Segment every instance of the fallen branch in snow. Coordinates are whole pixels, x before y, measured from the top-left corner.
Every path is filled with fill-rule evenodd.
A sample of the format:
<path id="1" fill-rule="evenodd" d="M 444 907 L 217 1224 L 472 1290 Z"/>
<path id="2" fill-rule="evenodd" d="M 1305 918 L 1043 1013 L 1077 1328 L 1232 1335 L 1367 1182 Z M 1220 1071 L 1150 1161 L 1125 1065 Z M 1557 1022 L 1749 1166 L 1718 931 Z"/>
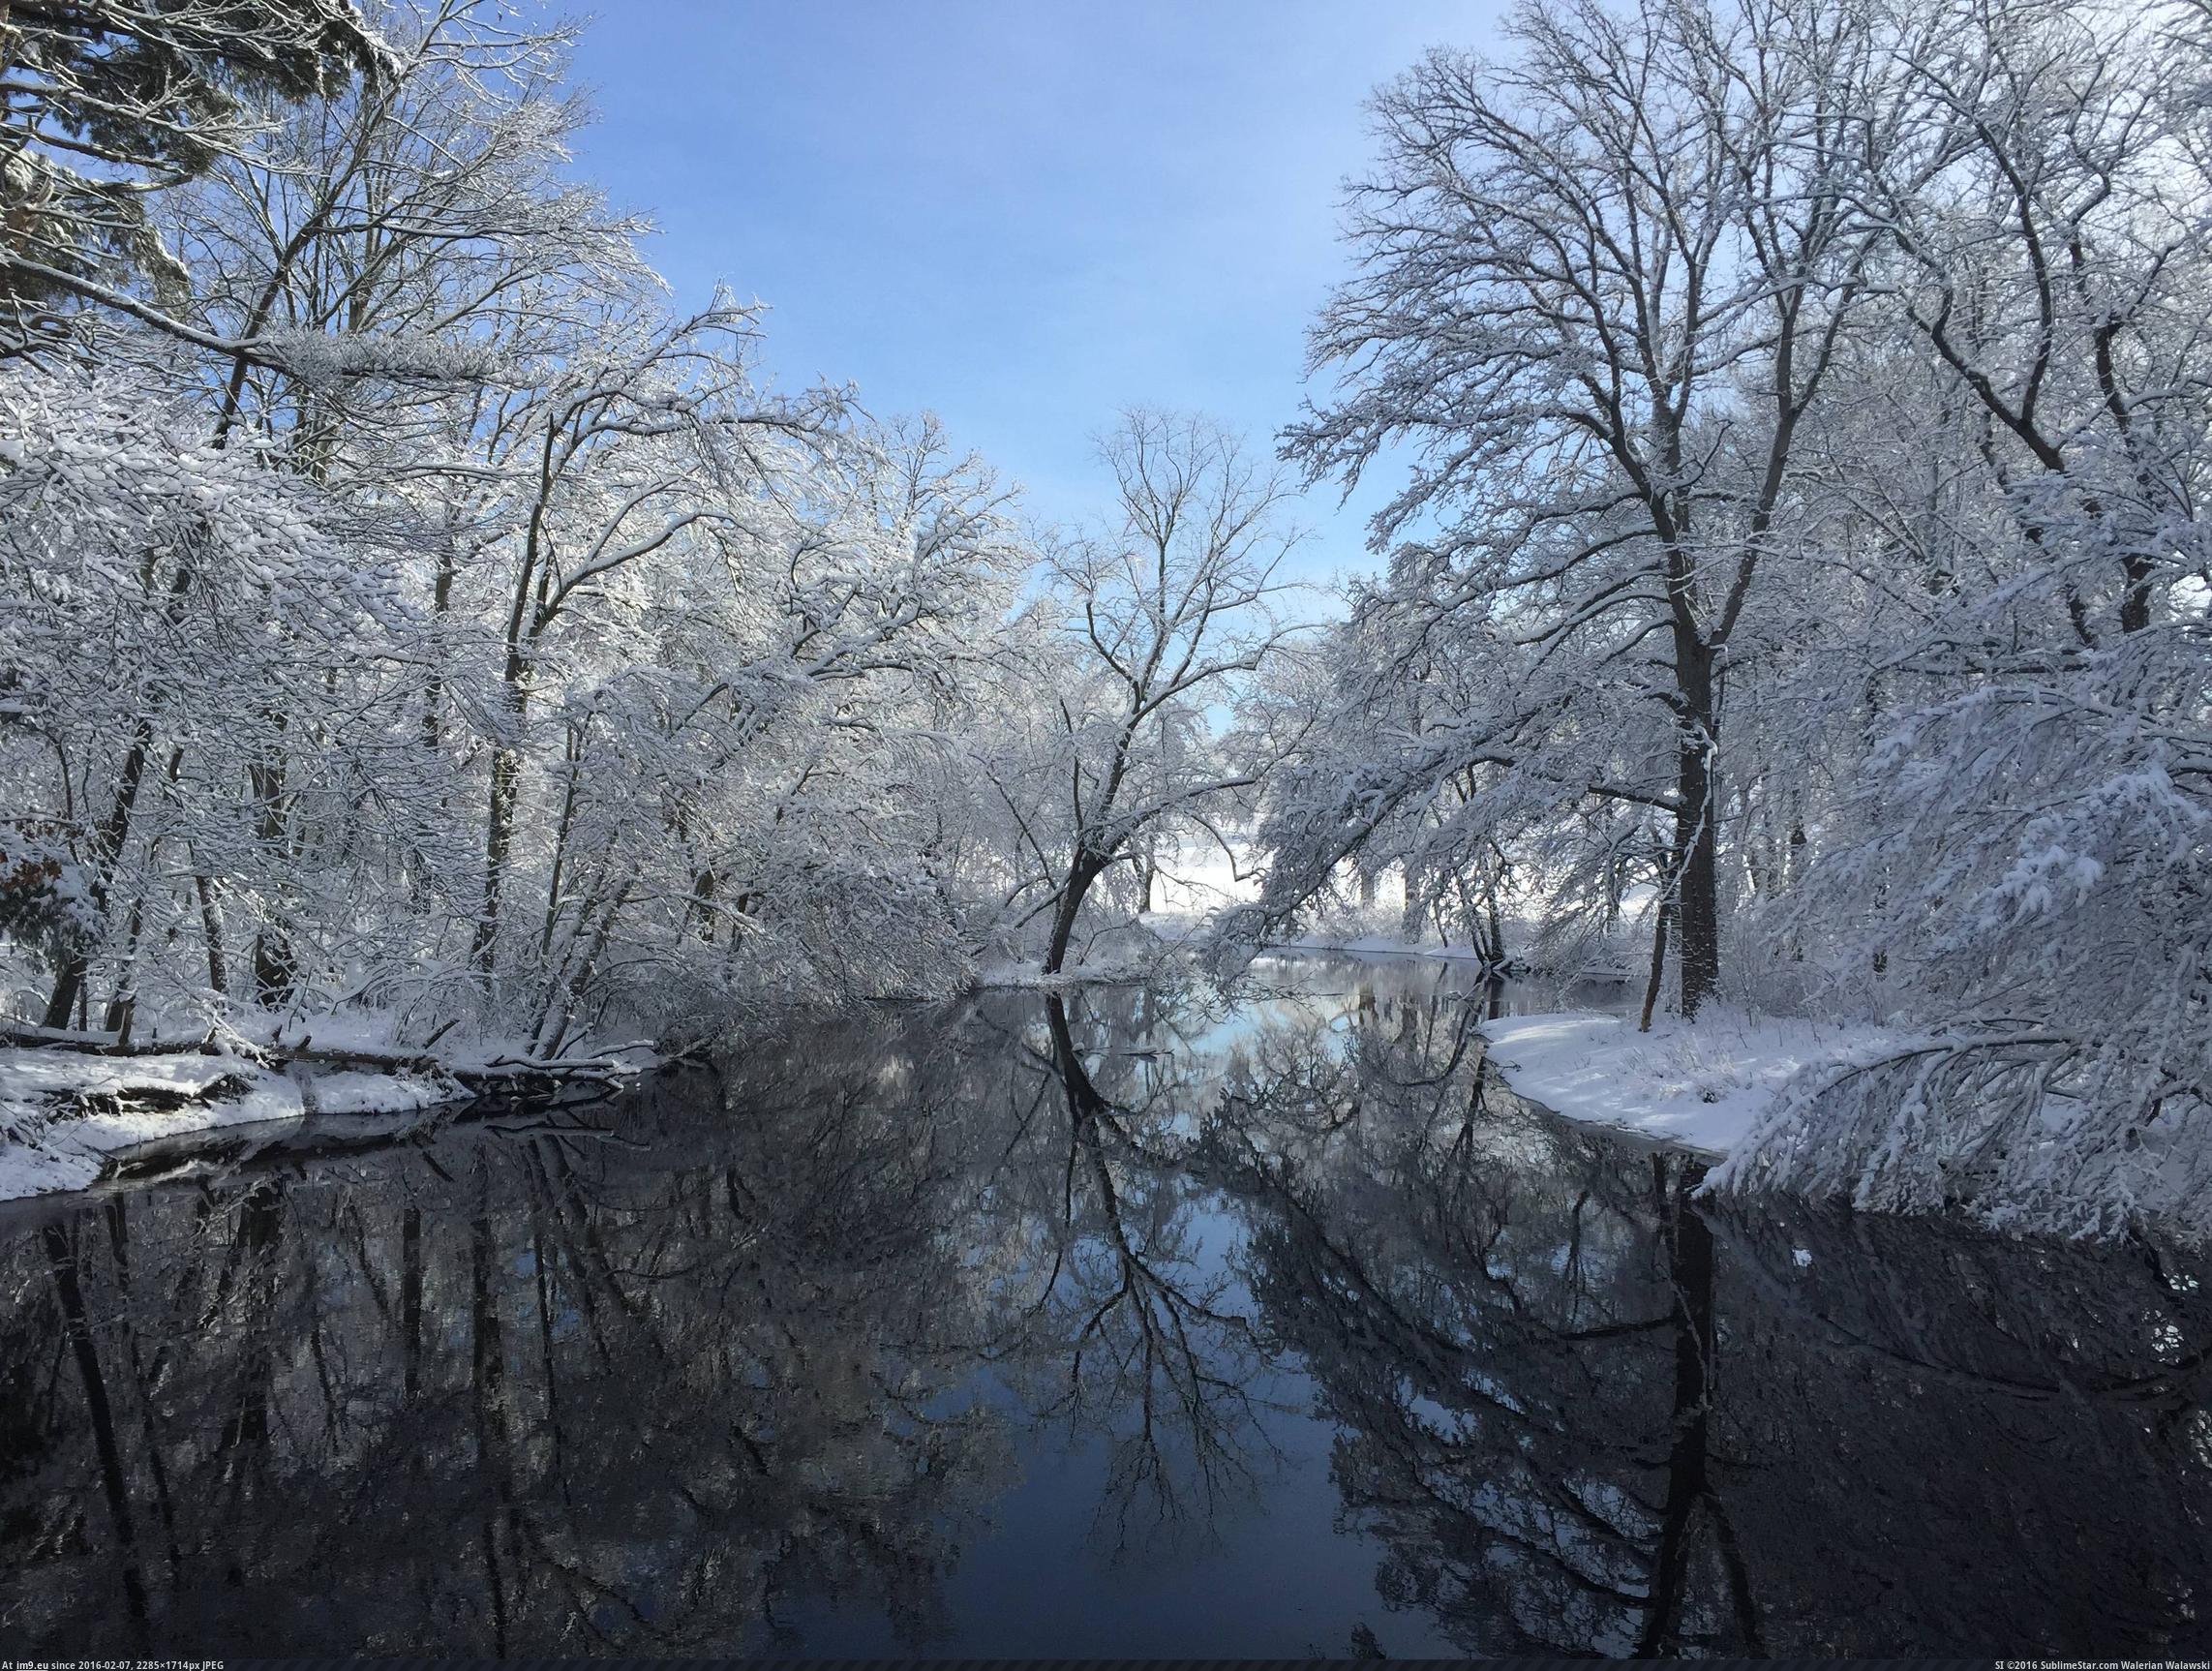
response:
<path id="1" fill-rule="evenodd" d="M 326 1047 L 315 1045 L 309 1035 L 293 1044 L 275 1043 L 252 1051 L 261 1060 L 280 1063 L 301 1062 L 393 1073 L 429 1073 L 445 1071 L 445 1065 L 434 1054 L 419 1050 L 386 1049 L 370 1047 Z"/>
<path id="2" fill-rule="evenodd" d="M 664 1060 L 649 1042 L 637 1042 L 583 1055 L 541 1056 L 504 1053 L 481 1062 L 446 1059 L 423 1049 L 397 1049 L 364 1046 L 318 1046 L 310 1033 L 292 1044 L 277 1040 L 254 1053 L 270 1064 L 305 1063 L 399 1075 L 415 1074 L 449 1079 L 481 1094 L 526 1095 L 581 1080 L 611 1087 L 659 1068 Z"/>
<path id="3" fill-rule="evenodd" d="M 108 1057 L 139 1057 L 196 1052 L 210 1053 L 216 1048 L 213 1029 L 197 1038 L 123 1041 L 116 1032 L 49 1028 L 30 1023 L 0 1021 L 0 1046 L 27 1048 L 64 1049 Z"/>
<path id="4" fill-rule="evenodd" d="M 481 1094 L 531 1095 L 547 1093 L 584 1081 L 611 1089 L 638 1077 L 642 1068 L 608 1056 L 575 1058 L 501 1057 L 484 1065 L 449 1069 L 454 1078 Z"/>

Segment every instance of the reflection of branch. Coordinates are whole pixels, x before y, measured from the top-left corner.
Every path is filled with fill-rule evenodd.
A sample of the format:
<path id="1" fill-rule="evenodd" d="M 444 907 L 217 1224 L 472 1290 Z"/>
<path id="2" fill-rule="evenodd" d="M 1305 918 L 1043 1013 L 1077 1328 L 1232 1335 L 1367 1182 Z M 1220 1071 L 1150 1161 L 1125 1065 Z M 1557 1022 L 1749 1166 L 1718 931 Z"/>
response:
<path id="1" fill-rule="evenodd" d="M 653 1131 L 658 1167 L 558 1132 L 441 1134 L 443 1158 L 395 1149 L 351 1165 L 308 1156 L 310 1188 L 279 1195 L 280 1177 L 131 1197 L 144 1220 L 101 1237 L 55 1226 L 73 1286 L 57 1299 L 36 1256 L 43 1232 L 0 1252 L 39 1273 L 42 1303 L 0 1318 L 11 1362 L 27 1333 L 51 1351 L 61 1380 L 25 1434 L 51 1463 L 0 1481 L 0 1523 L 33 1529 L 6 1597 L 56 1640 L 129 1650 L 138 1620 L 232 1623 L 250 1643 L 307 1626 L 255 1598 L 313 1593 L 327 1627 L 409 1650 L 445 1641 L 528 1654 L 565 1641 L 674 1654 L 682 1643 L 736 1641 L 804 1593 L 885 1594 L 904 1635 L 933 1632 L 944 1612 L 935 1592 L 981 1497 L 1002 1483 L 1005 1419 L 978 1391 L 970 1245 L 944 1234 L 986 1169 L 1003 1122 L 966 1125 L 973 1109 L 886 1103 L 880 1052 L 840 1084 L 811 1056 L 788 1097 L 749 1097 L 744 1120 L 696 1119 L 677 1145 Z M 165 1455 L 137 1426 L 156 1413 L 181 1436 L 173 1531 L 180 1577 L 157 1587 Z M 112 1409 L 97 1415 L 74 1387 L 68 1315 L 89 1305 L 87 1339 Z M 157 1384 L 116 1373 L 141 1329 Z M 1056 1127 L 1057 1091 L 1045 1092 L 1043 1122 Z M 130 1523 L 102 1514 L 106 1487 Z"/>
<path id="2" fill-rule="evenodd" d="M 136 1638 L 143 1643 L 148 1631 L 147 1599 L 107 1392 L 82 1297 L 76 1248 L 69 1233 L 58 1224 L 48 1224 L 42 1231 L 45 1252 L 80 1378 L 88 1417 L 93 1430 L 104 1493 L 121 1552 L 121 1577 Z"/>
<path id="3" fill-rule="evenodd" d="M 1043 1413 L 1079 1418 L 1087 1404 L 1083 1372 L 1097 1342 L 1114 1371 L 1105 1403 L 1109 1411 L 1135 1401 L 1137 1429 L 1117 1443 L 1099 1517 L 1113 1513 L 1118 1538 L 1126 1541 L 1132 1510 L 1140 1498 L 1149 1497 L 1161 1521 L 1182 1518 L 1168 1445 L 1175 1438 L 1185 1439 L 1200 1493 L 1209 1504 L 1231 1475 L 1249 1480 L 1252 1472 L 1229 1436 L 1258 1433 L 1258 1407 L 1246 1383 L 1258 1370 L 1259 1346 L 1249 1318 L 1217 1308 L 1213 1293 L 1192 1292 L 1167 1272 L 1151 1242 L 1141 1248 L 1130 1230 L 1124 1200 L 1105 1148 L 1109 1139 L 1136 1150 L 1122 1112 L 1096 1087 L 1075 1045 L 1064 1003 L 1056 993 L 1045 1000 L 1053 1060 L 1070 1116 L 1070 1145 L 1063 1204 L 1069 1232 L 1076 1229 L 1074 1179 L 1079 1167 L 1096 1197 L 1115 1281 L 1088 1312 L 1075 1335 L 1066 1392 Z M 1110 1325 L 1124 1318 L 1135 1334 L 1116 1343 Z M 1222 1372 L 1211 1361 L 1232 1341 L 1236 1350 Z M 1161 1409 L 1163 1385 L 1170 1398 L 1169 1411 Z"/>
<path id="4" fill-rule="evenodd" d="M 1946 1363 L 1881 1344 L 1857 1332 L 1825 1311 L 1804 1304 L 1803 1298 L 1773 1277 L 1758 1257 L 1748 1255 L 1731 1261 L 1733 1279 L 1749 1283 L 1761 1298 L 1780 1311 L 1800 1315 L 1825 1336 L 1828 1344 L 1904 1369 L 1917 1379 L 1935 1381 L 1977 1394 L 1996 1394 L 2035 1404 L 2055 1402 L 2070 1405 L 2083 1397 L 2117 1397 L 2134 1395 L 2150 1404 L 2190 1397 L 2183 1381 L 2212 1364 L 2212 1342 L 2147 1375 L 2078 1379 L 2063 1376 L 2051 1382 L 2026 1381 Z"/>
<path id="5" fill-rule="evenodd" d="M 674 1644 L 677 1638 L 656 1626 L 629 1595 L 602 1581 L 579 1565 L 564 1561 L 551 1549 L 531 1517 L 509 1507 L 508 1524 L 543 1565 L 565 1581 L 573 1596 L 590 1595 L 620 1606 L 639 1632 L 656 1643 Z M 583 1624 L 597 1640 L 613 1649 L 625 1647 L 596 1623 L 590 1607 L 576 1606 L 569 1617 Z"/>
<path id="6" fill-rule="evenodd" d="M 1664 1311 L 1629 1267 L 1590 1259 L 1591 1202 L 1648 1237 L 1650 1171 L 1580 1143 L 1507 1101 L 1484 1107 L 1481 1057 L 1451 1025 L 1380 1044 L 1363 1018 L 1340 1075 L 1256 1075 L 1251 1092 L 1226 1104 L 1208 1131 L 1208 1157 L 1228 1185 L 1273 1222 L 1255 1235 L 1248 1280 L 1272 1329 L 1301 1351 L 1323 1389 L 1323 1408 L 1345 1425 L 1334 1473 L 1348 1507 L 1374 1513 L 1392 1554 L 1387 1592 L 1439 1607 L 1447 1627 L 1488 1643 L 1509 1632 L 1512 1651 L 1628 1643 L 1642 1625 L 1644 1653 L 1684 1646 L 1682 1619 L 1696 1511 L 1706 1512 L 1724 1546 L 1734 1537 L 1705 1465 L 1712 1366 L 1712 1258 L 1670 1163 L 1659 1173 L 1661 1217 L 1682 1208 Z M 1654 1466 L 1637 1433 L 1588 1420 L 1585 1406 L 1607 1395 L 1606 1366 L 1618 1366 L 1622 1393 L 1649 1385 L 1649 1352 L 1671 1340 L 1682 1382 L 1670 1409 L 1669 1454 Z M 1544 1137 L 1564 1158 L 1596 1169 L 1531 1201 L 1527 1173 L 1498 1161 L 1497 1136 Z M 1746 1567 L 1724 1547 L 1739 1631 L 1758 1639 Z M 1360 1103 L 1363 1119 L 1344 1126 L 1323 1106 Z M 1641 1486 L 1655 1466 L 1667 1472 L 1662 1502 Z M 1615 1291 L 1593 1306 L 1600 1273 Z"/>

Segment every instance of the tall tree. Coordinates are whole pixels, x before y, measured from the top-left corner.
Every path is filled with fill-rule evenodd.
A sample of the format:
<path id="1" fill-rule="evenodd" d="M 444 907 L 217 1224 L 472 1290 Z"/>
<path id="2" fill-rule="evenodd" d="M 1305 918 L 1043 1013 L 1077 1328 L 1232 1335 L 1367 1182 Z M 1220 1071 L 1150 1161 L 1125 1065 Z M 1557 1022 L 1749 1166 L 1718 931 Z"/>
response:
<path id="1" fill-rule="evenodd" d="M 1313 367 L 1339 375 L 1339 396 L 1288 432 L 1287 445 L 1315 473 L 1355 480 L 1396 442 L 1411 446 L 1418 467 L 1374 526 L 1378 543 L 1406 539 L 1395 573 L 1417 617 L 1411 634 L 1475 635 L 1512 672 L 1413 765 L 1417 775 L 1466 766 L 1553 787 L 1553 805 L 1617 793 L 1663 807 L 1671 822 L 1661 913 L 1679 926 L 1682 1009 L 1691 1015 L 1712 994 L 1720 973 L 1719 773 L 1723 700 L 1735 649 L 1786 552 L 1778 526 L 1802 471 L 1799 437 L 1863 298 L 1870 234 L 1852 216 L 1854 169 L 1884 138 L 1868 108 L 1864 40 L 1851 14 L 1815 0 L 1756 7 L 1724 0 L 1648 0 L 1630 13 L 1585 1 L 1523 5 L 1505 29 L 1513 53 L 1495 62 L 1439 49 L 1376 99 L 1382 167 L 1352 193 L 1349 230 L 1362 269 L 1327 305 L 1313 338 Z M 1609 687 L 1627 695 L 1615 725 L 1585 726 L 1577 702 Z M 1354 837 L 1369 814 L 1346 809 Z"/>
<path id="2" fill-rule="evenodd" d="M 0 9 L 0 353 L 50 338 L 66 322 L 55 308 L 63 298 L 108 307 L 195 342 L 205 336 L 168 307 L 185 276 L 175 254 L 162 246 L 147 213 L 149 198 L 250 145 L 259 126 L 258 97 L 302 100 L 330 96 L 350 76 L 379 70 L 383 46 L 348 0 L 168 0 L 162 4 L 85 0 L 57 5 L 21 0 Z"/>
<path id="3" fill-rule="evenodd" d="M 1100 443 L 1115 484 L 1112 508 L 1097 527 L 1050 548 L 1042 565 L 1053 632 L 1045 653 L 1043 726 L 1026 748 L 999 766 L 1008 807 L 1019 827 L 1017 901 L 1035 896 L 1030 914 L 1049 916 L 1044 969 L 1062 970 L 1092 886 L 1112 867 L 1147 857 L 1146 843 L 1162 832 L 1192 828 L 1227 845 L 1213 822 L 1237 794 L 1255 789 L 1286 746 L 1261 733 L 1221 736 L 1233 706 L 1299 630 L 1279 608 L 1292 590 L 1280 573 L 1297 535 L 1284 523 L 1286 481 L 1245 454 L 1234 438 L 1203 419 L 1134 410 Z M 1016 775 L 1027 778 L 1030 793 L 1012 790 Z"/>

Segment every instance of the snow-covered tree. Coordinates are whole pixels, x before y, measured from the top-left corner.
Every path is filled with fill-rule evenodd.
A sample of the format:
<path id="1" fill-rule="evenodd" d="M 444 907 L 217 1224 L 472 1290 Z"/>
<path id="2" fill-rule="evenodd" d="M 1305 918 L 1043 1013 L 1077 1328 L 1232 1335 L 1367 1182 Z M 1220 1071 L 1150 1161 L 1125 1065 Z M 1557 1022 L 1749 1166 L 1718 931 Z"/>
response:
<path id="1" fill-rule="evenodd" d="M 1236 705 L 1299 629 L 1281 609 L 1292 590 L 1279 572 L 1297 536 L 1284 517 L 1287 483 L 1224 431 L 1200 418 L 1134 410 L 1100 443 L 1116 487 L 1111 510 L 1095 526 L 1050 546 L 1042 561 L 1041 643 L 1035 647 L 1030 724 L 987 764 L 1013 832 L 1008 860 L 1016 879 L 1007 907 L 1050 921 L 1043 964 L 1049 974 L 1062 969 L 1092 887 L 1118 866 L 1149 872 L 1158 866 L 1158 841 L 1189 832 L 1227 848 L 1217 820 L 1261 781 L 1286 745 L 1269 729 L 1234 726 Z"/>
<path id="2" fill-rule="evenodd" d="M 1387 721 L 1391 744 L 1351 780 L 1277 825 L 1279 914 L 1373 828 L 1447 775 L 1469 771 L 1482 833 L 1563 817 L 1593 797 L 1658 810 L 1670 826 L 1662 869 L 1665 914 L 1680 929 L 1682 1010 L 1693 1014 L 1719 981 L 1721 736 L 1731 672 L 1789 555 L 1777 526 L 1800 475 L 1799 428 L 1829 379 L 1864 297 L 1871 233 L 1853 217 L 1854 179 L 1882 124 L 1866 120 L 1863 32 L 1816 5 L 1749 8 L 1702 0 L 1651 0 L 1628 12 L 1584 3 L 1522 8 L 1506 26 L 1512 53 L 1495 62 L 1439 49 L 1376 99 L 1382 167 L 1353 191 L 1349 230 L 1362 269 L 1329 303 L 1314 335 L 1314 366 L 1337 374 L 1339 395 L 1288 432 L 1288 444 L 1315 474 L 1355 479 L 1395 443 L 1418 460 L 1409 482 L 1376 519 L 1377 542 L 1404 539 L 1366 625 L 1384 634 L 1385 710 L 1428 665 L 1439 635 L 1482 687 Z"/>
<path id="3" fill-rule="evenodd" d="M 1927 8 L 1895 37 L 1909 138 L 1869 184 L 1870 214 L 1884 229 L 1885 319 L 1920 369 L 1883 392 L 1901 422 L 1836 458 L 1838 483 L 1915 606 L 1868 612 L 1864 719 L 1826 714 L 1831 736 L 1865 743 L 1813 834 L 1812 865 L 1789 920 L 1886 972 L 1875 999 L 1912 1026 L 1897 1052 L 1815 1072 L 1731 1170 L 1734 1182 L 1851 1191 L 1865 1204 L 1924 1207 L 1962 1201 L 2043 1225 L 2110 1230 L 2141 1208 L 2202 1224 L 2212 1107 L 2212 600 L 2201 514 L 2212 382 L 2204 343 L 2212 288 L 2201 12 L 2162 8 L 2123 19 L 2025 5 Z"/>
<path id="4" fill-rule="evenodd" d="M 193 341 L 203 338 L 169 306 L 190 282 L 174 252 L 165 247 L 147 212 L 153 198 L 253 144 L 262 124 L 261 98 L 311 101 L 383 68 L 383 45 L 348 0 L 167 0 L 161 4 L 76 0 L 65 5 L 16 4 L 0 14 L 0 353 L 53 340 L 67 325 L 68 303 L 107 307 Z"/>
<path id="5" fill-rule="evenodd" d="M 1314 470 L 1349 476 L 1410 453 L 1410 479 L 1376 526 L 1392 558 L 1332 642 L 1329 717 L 1269 793 L 1262 928 L 1288 921 L 1351 858 L 1479 884 L 1501 858 L 1538 880 L 1557 917 L 1604 915 L 1654 894 L 1652 987 L 1675 935 L 1685 1014 L 1719 990 L 1726 945 L 1737 996 L 1890 1019 L 1904 1039 L 1893 1054 L 1813 1070 L 1722 1181 L 1851 1192 L 1871 1205 L 1974 1204 L 2038 1224 L 2108 1229 L 2139 1210 L 2202 1217 L 2212 1022 L 2212 806 L 2206 799 L 2212 582 L 2199 513 L 2209 435 L 2207 32 L 2200 8 L 2162 7 L 2124 16 L 2035 3 L 1739 6 L 1731 0 L 1651 0 L 1631 10 L 1567 3 L 1524 6 L 1498 64 L 1439 52 L 1379 97 L 1384 166 L 1351 204 L 1361 271 L 1323 313 L 1315 354 L 1339 390 L 1287 438 Z"/>
<path id="6" fill-rule="evenodd" d="M 557 1048 L 614 1009 L 656 1022 L 743 990 L 859 993 L 941 986 L 966 965 L 975 779 L 953 735 L 973 730 L 1026 562 L 1003 488 L 930 423 L 879 423 L 833 388 L 779 394 L 758 365 L 758 312 L 719 300 L 693 318 L 670 317 L 625 222 L 569 176 L 566 146 L 581 111 L 561 89 L 567 33 L 473 0 L 377 7 L 379 74 L 295 106 L 237 88 L 233 139 L 147 213 L 180 268 L 164 319 L 76 331 L 57 352 L 8 370 L 0 665 L 11 806 L 0 868 L 10 975 L 28 1018 L 127 1027 L 140 999 L 155 1017 L 240 1026 L 366 1005 L 420 1037 L 467 1014 Z M 79 652 L 113 642 L 111 666 Z"/>

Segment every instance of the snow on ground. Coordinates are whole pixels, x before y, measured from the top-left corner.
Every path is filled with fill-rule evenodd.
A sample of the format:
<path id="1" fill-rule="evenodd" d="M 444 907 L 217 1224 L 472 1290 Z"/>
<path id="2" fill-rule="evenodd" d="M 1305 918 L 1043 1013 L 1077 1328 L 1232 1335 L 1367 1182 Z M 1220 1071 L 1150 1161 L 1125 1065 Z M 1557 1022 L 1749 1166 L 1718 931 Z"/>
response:
<path id="1" fill-rule="evenodd" d="M 84 1187 L 97 1180 L 110 1156 L 147 1142 L 231 1127 L 299 1121 L 311 1112 L 343 1113 L 422 1109 L 465 1094 L 449 1080 L 379 1073 L 347 1072 L 288 1077 L 240 1056 L 193 1052 L 138 1057 L 106 1057 L 54 1048 L 0 1048 L 0 1200 Z"/>
<path id="2" fill-rule="evenodd" d="M 201 1096 L 227 1076 L 252 1066 L 231 1057 L 193 1053 L 138 1057 L 99 1057 L 65 1048 L 0 1048 L 0 1099 L 46 1100 L 71 1094 L 175 1093 L 188 1096 Z"/>
<path id="3" fill-rule="evenodd" d="M 318 1114 L 393 1113 L 431 1108 L 468 1094 L 451 1081 L 376 1072 L 347 1071 L 319 1073 L 305 1081 L 302 1086 L 309 1111 Z"/>
<path id="4" fill-rule="evenodd" d="M 1717 1008 L 1689 1024 L 1677 1018 L 1655 1018 L 1651 1033 L 1638 1033 L 1633 1018 L 1576 1012 L 1503 1018 L 1483 1022 L 1491 1061 L 1515 1092 L 1567 1118 L 1618 1127 L 1721 1154 L 1741 1140 L 1801 1069 L 1879 1044 L 1887 1035 L 1877 1027 L 1774 1018 Z"/>
<path id="5" fill-rule="evenodd" d="M 97 1179 L 108 1154 L 180 1131 L 299 1117 L 303 1108 L 294 1083 L 239 1058 L 197 1054 L 106 1059 L 67 1049 L 0 1049 L 0 1200 L 83 1187 Z"/>

